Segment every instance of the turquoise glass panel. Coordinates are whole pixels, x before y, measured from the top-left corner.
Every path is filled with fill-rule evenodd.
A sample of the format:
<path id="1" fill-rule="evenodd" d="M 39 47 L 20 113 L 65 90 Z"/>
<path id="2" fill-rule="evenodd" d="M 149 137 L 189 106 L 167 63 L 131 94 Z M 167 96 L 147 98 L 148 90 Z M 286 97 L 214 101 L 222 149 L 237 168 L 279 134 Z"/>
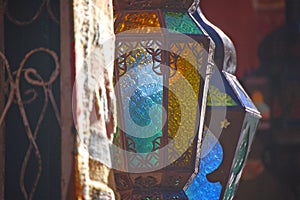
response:
<path id="1" fill-rule="evenodd" d="M 201 151 L 201 156 L 200 161 L 199 172 L 187 190 L 186 193 L 189 199 L 190 200 L 219 200 L 222 188 L 221 184 L 219 182 L 213 183 L 208 181 L 206 176 L 216 170 L 220 165 L 222 161 L 223 157 L 223 151 L 221 146 L 216 137 L 210 132 L 206 130 L 206 134 L 203 140 Z"/>
<path id="2" fill-rule="evenodd" d="M 153 63 L 151 58 L 147 52 L 141 50 L 133 54 L 131 58 L 127 60 L 127 64 L 128 68 L 126 73 L 120 77 L 119 81 L 122 105 L 123 120 L 124 127 L 118 127 L 126 133 L 126 137 L 130 139 L 127 144 L 132 152 L 147 153 L 153 151 L 153 149 L 157 148 L 157 143 L 160 143 L 159 137 L 162 135 L 162 115 L 163 107 L 162 109 L 163 80 L 162 76 L 157 75 L 153 70 Z M 154 146 L 154 141 L 156 141 L 156 146 Z"/>
<path id="3" fill-rule="evenodd" d="M 176 32 L 188 34 L 202 34 L 201 30 L 199 28 L 187 13 L 177 12 L 164 12 L 164 15 L 166 26 L 169 32 Z"/>

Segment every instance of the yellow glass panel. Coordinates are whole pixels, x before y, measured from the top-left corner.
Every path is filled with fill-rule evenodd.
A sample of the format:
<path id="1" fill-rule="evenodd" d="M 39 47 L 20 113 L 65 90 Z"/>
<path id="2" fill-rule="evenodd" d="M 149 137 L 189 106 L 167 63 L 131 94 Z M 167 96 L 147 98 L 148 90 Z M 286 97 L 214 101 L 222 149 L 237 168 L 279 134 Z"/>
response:
<path id="1" fill-rule="evenodd" d="M 148 12 L 142 11 L 144 12 L 134 13 L 128 13 L 124 14 L 116 29 L 116 33 L 119 33 L 125 31 L 130 31 L 136 33 L 147 33 L 160 32 L 160 29 L 152 29 L 161 27 L 158 16 L 155 12 Z"/>
<path id="2" fill-rule="evenodd" d="M 198 57 L 201 53 L 196 55 L 189 47 L 191 46 L 184 44 L 174 44 L 171 49 L 180 56 L 177 60 L 171 54 L 171 63 L 170 67 L 177 70 L 174 76 L 169 79 L 168 108 L 168 119 L 169 151 L 169 161 L 173 161 L 175 155 L 180 155 L 186 151 L 192 142 L 195 135 L 195 129 L 198 106 L 198 96 L 200 85 L 200 74 L 198 70 L 202 65 L 202 58 Z M 190 148 L 183 161 L 185 164 L 181 163 L 180 165 L 188 164 L 190 161 L 189 157 L 191 149 Z M 202 46 L 201 49 L 198 51 L 202 52 Z"/>

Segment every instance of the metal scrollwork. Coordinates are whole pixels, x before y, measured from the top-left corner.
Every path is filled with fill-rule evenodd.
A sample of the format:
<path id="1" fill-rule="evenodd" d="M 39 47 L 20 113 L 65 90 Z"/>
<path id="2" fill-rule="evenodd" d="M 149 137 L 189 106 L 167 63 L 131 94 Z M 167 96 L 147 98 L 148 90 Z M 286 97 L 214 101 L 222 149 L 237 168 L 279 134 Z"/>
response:
<path id="1" fill-rule="evenodd" d="M 4 5 L 6 17 L 15 24 L 18 25 L 27 25 L 32 23 L 40 17 L 45 6 L 47 11 L 47 12 L 49 16 L 55 23 L 59 24 L 59 20 L 58 18 L 53 12 L 51 5 L 51 0 L 42 0 L 39 7 L 32 17 L 28 20 L 21 21 L 11 14 L 10 10 L 9 12 L 8 0 L 4 0 Z"/>
<path id="2" fill-rule="evenodd" d="M 7 101 L 3 111 L 0 117 L 0 126 L 4 121 L 5 117 L 12 104 L 12 103 L 16 103 L 19 109 L 21 117 L 23 121 L 25 129 L 26 134 L 29 140 L 29 145 L 24 158 L 22 165 L 19 185 L 23 194 L 24 198 L 29 200 L 33 199 L 42 171 L 42 160 L 41 155 L 36 139 L 41 125 L 45 116 L 47 108 L 50 102 L 53 108 L 59 124 L 60 124 L 60 115 L 59 110 L 55 101 L 52 90 L 52 85 L 57 79 L 59 75 L 60 66 L 59 61 L 57 54 L 53 51 L 46 48 L 39 48 L 31 50 L 27 53 L 21 62 L 17 71 L 12 72 L 9 63 L 4 54 L 0 51 L 0 59 L 3 63 L 6 71 L 7 77 Z M 31 99 L 24 100 L 21 94 L 22 92 L 20 88 L 20 81 L 23 74 L 24 76 L 24 80 L 28 83 L 33 86 L 38 86 L 42 88 L 44 93 L 44 101 L 41 112 L 34 130 L 30 125 L 28 116 L 24 106 L 26 104 L 32 103 L 36 99 L 38 98 L 38 94 L 33 88 L 29 89 L 24 92 L 25 95 L 31 95 Z M 51 56 L 54 62 L 55 67 L 53 71 L 48 80 L 44 80 L 35 68 L 24 68 L 27 61 L 32 55 L 39 52 L 44 52 Z M 35 177 L 30 191 L 26 190 L 24 180 L 27 167 L 32 152 L 37 160 L 38 165 Z"/>

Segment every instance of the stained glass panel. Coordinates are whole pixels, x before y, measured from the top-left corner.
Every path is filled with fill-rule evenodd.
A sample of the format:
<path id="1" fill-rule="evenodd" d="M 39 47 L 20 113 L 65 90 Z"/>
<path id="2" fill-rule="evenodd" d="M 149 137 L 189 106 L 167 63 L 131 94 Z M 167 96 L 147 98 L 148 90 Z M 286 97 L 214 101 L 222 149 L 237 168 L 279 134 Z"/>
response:
<path id="1" fill-rule="evenodd" d="M 207 106 L 223 106 L 221 107 L 230 106 L 237 106 L 238 104 L 232 99 L 230 95 L 224 92 L 221 92 L 220 89 L 213 85 L 210 85 L 208 97 L 207 102 Z"/>
<path id="2" fill-rule="evenodd" d="M 230 84 L 234 90 L 236 94 L 240 100 L 244 107 L 257 112 L 257 109 L 250 98 L 244 90 L 243 88 L 235 76 L 232 75 L 225 72 L 224 73 L 224 74 Z"/>
<path id="3" fill-rule="evenodd" d="M 198 200 L 200 196 L 202 200 L 219 200 L 222 188 L 220 182 L 213 183 L 208 181 L 206 176 L 214 171 L 219 167 L 222 162 L 223 158 L 223 152 L 222 147 L 215 136 L 211 132 L 207 130 L 205 133 L 202 145 L 201 152 L 201 157 L 200 161 L 199 172 L 187 190 L 186 193 L 189 199 L 190 200 Z"/>
<path id="4" fill-rule="evenodd" d="M 241 108 L 240 102 L 232 88 L 229 84 L 225 77 L 223 73 L 214 73 L 211 78 L 207 102 L 207 106 L 212 107 L 221 107 L 234 108 L 238 107 Z"/>
<path id="5" fill-rule="evenodd" d="M 169 32 L 176 32 L 188 34 L 203 34 L 199 28 L 187 13 L 183 12 L 164 12 L 164 15 L 166 26 Z"/>
<path id="6" fill-rule="evenodd" d="M 163 122 L 162 118 L 163 106 L 162 108 L 163 96 L 163 80 L 162 76 L 158 75 L 153 71 L 153 67 L 157 65 L 157 62 L 153 62 L 152 57 L 143 46 L 147 46 L 148 43 L 153 44 L 153 41 L 146 42 L 144 41 L 140 43 L 133 42 L 135 43 L 122 44 L 122 46 L 127 47 L 132 46 L 134 50 L 130 51 L 129 55 L 122 57 L 123 61 L 119 63 L 119 67 L 123 68 L 122 76 L 119 78 L 120 92 L 120 97 L 122 105 L 123 121 L 123 127 L 119 122 L 119 128 L 125 133 L 127 149 L 132 152 L 129 156 L 129 167 L 134 169 L 139 168 L 149 168 L 157 166 L 159 158 L 156 149 L 160 148 L 160 138 L 162 135 L 162 126 Z M 146 154 L 150 152 L 154 154 Z M 125 53 L 128 50 L 124 49 Z M 119 49 L 123 51 L 122 48 Z"/>
<path id="7" fill-rule="evenodd" d="M 225 199 L 227 200 L 232 199 L 236 191 L 240 177 L 242 169 L 244 165 L 246 158 L 248 150 L 250 133 L 250 128 L 249 126 L 244 129 L 242 134 L 244 135 L 240 144 L 237 151 L 236 150 L 235 160 L 233 166 L 233 167 L 225 193 L 224 198 Z"/>
<path id="8" fill-rule="evenodd" d="M 175 43 L 171 48 L 174 53 L 170 57 L 171 77 L 169 78 L 168 107 L 168 130 L 169 142 L 171 141 L 169 153 L 169 161 L 172 162 L 174 158 L 178 153 L 181 154 L 187 150 L 195 135 L 197 111 L 198 111 L 198 94 L 200 86 L 200 75 L 198 69 L 201 68 L 202 60 L 197 58 L 198 57 L 194 53 L 201 55 L 202 49 L 198 49 L 193 51 L 189 47 L 193 44 Z M 190 159 L 183 159 L 189 163 Z"/>
<path id="9" fill-rule="evenodd" d="M 136 33 L 151 33 L 160 31 L 160 29 L 154 29 L 150 27 L 154 27 L 158 28 L 161 27 L 158 16 L 155 12 L 148 11 L 142 11 L 144 12 L 139 12 L 131 13 L 133 12 L 127 13 L 125 13 L 122 17 L 116 29 L 116 33 L 119 33 L 124 31 L 128 31 Z"/>

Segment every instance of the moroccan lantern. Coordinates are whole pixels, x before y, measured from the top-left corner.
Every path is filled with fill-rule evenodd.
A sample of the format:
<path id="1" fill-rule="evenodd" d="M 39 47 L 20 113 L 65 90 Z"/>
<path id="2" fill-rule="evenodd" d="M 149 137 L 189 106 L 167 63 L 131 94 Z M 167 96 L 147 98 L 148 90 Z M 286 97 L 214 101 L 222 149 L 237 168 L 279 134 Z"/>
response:
<path id="1" fill-rule="evenodd" d="M 213 73 L 212 80 L 213 85 L 209 83 L 213 66 L 213 42 L 195 16 L 197 1 L 187 0 L 142 1 L 134 0 L 115 0 L 115 7 L 116 13 L 115 26 L 116 40 L 115 81 L 118 111 L 118 130 L 115 136 L 115 147 L 113 151 L 113 166 L 117 190 L 122 199 L 210 199 L 214 194 L 217 199 L 230 199 L 233 195 L 257 125 L 259 114 L 235 77 L 227 72 L 220 72 L 216 69 Z M 210 91 L 207 99 L 207 92 L 209 84 Z M 208 189 L 213 184 L 213 191 Z M 210 175 L 212 179 L 206 180 Z"/>
<path id="2" fill-rule="evenodd" d="M 188 12 L 188 8 L 192 5 L 193 1 L 119 1 L 114 2 L 117 12 L 115 23 L 116 43 L 115 80 L 118 103 L 118 131 L 116 140 L 124 151 L 115 153 L 114 160 L 120 161 L 114 164 L 117 189 L 123 199 L 187 199 L 183 189 L 189 181 L 192 176 L 198 169 L 197 149 L 199 148 L 198 135 L 200 126 L 201 110 L 205 73 L 207 69 L 209 43 L 209 39 L 197 25 Z"/>
<path id="3" fill-rule="evenodd" d="M 247 157 L 249 153 L 256 129 L 260 118 L 260 114 L 252 102 L 235 76 L 224 71 L 220 73 L 214 73 L 211 80 L 207 102 L 207 106 L 205 118 L 205 126 L 203 135 L 200 159 L 199 172 L 187 189 L 186 192 L 190 199 L 198 199 L 195 197 L 202 197 L 201 200 L 222 199 L 227 200 L 233 198 L 238 186 Z"/>

